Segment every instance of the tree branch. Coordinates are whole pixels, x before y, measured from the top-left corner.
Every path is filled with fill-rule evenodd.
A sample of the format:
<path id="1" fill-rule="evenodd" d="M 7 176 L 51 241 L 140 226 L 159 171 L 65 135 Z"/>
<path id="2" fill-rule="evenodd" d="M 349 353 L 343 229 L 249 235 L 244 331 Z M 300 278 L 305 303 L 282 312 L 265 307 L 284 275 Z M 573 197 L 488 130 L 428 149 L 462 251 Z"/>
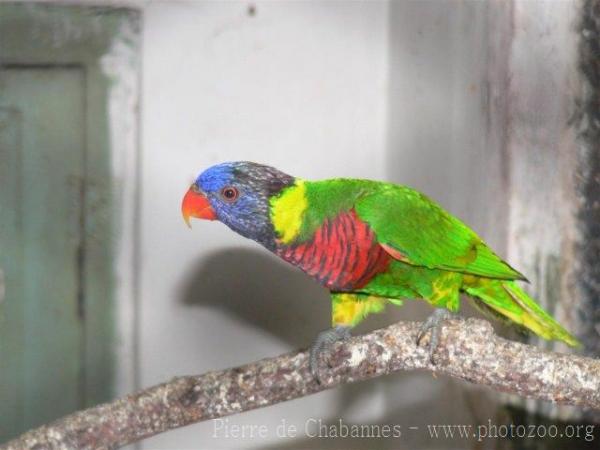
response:
<path id="1" fill-rule="evenodd" d="M 600 409 L 600 360 L 572 355 L 546 352 L 534 347 L 503 339 L 495 335 L 489 323 L 475 319 L 445 321 L 440 345 L 436 353 L 436 365 L 431 364 L 427 350 L 414 345 L 419 323 L 403 322 L 335 345 L 329 357 L 330 368 L 322 367 L 323 385 L 316 384 L 309 372 L 307 351 L 300 351 L 226 370 L 206 373 L 202 375 L 180 377 L 106 404 L 73 414 L 51 424 L 29 432 L 2 446 L 0 450 L 45 449 L 114 449 L 178 427 L 266 406 L 311 394 L 346 383 L 367 379 L 398 371 L 422 369 L 489 386 L 499 391 L 560 403 Z"/>

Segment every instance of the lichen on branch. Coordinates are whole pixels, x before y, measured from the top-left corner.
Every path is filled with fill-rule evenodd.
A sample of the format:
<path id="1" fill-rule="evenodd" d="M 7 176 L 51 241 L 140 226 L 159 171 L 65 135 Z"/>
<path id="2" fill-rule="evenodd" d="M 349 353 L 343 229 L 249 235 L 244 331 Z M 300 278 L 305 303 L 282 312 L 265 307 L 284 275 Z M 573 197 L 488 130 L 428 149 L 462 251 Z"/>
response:
<path id="1" fill-rule="evenodd" d="M 114 449 L 172 429 L 198 422 L 234 414 L 304 396 L 347 383 L 368 379 L 394 372 L 419 369 L 446 375 L 522 396 L 600 410 L 600 360 L 579 356 L 548 352 L 529 345 L 506 340 L 495 335 L 489 323 L 478 319 L 445 321 L 440 343 L 435 355 L 435 365 L 431 362 L 428 350 L 415 344 L 420 324 L 415 322 L 400 322 L 385 328 L 335 344 L 322 368 L 321 385 L 315 381 L 308 368 L 308 353 L 303 350 L 229 369 L 192 376 L 183 376 L 111 402 L 78 412 L 50 424 L 31 431 L 1 446 L 0 450 L 51 449 Z"/>

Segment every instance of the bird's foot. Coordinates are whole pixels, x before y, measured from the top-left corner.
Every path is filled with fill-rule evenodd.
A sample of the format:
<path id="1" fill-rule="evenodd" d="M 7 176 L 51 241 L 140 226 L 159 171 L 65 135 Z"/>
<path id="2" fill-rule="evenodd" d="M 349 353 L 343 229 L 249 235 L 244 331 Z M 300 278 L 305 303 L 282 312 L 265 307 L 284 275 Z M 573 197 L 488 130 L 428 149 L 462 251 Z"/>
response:
<path id="1" fill-rule="evenodd" d="M 429 351 L 430 361 L 435 365 L 434 355 L 439 343 L 441 330 L 443 326 L 443 322 L 454 317 L 456 315 L 444 308 L 436 308 L 433 312 L 422 325 L 417 335 L 416 343 L 419 345 L 425 335 L 431 330 L 431 334 L 429 344 Z"/>
<path id="2" fill-rule="evenodd" d="M 350 327 L 340 325 L 333 328 L 320 332 L 317 336 L 310 349 L 309 364 L 311 373 L 319 383 L 321 382 L 319 374 L 319 359 L 321 354 L 325 351 L 335 342 L 349 338 L 351 336 Z"/>

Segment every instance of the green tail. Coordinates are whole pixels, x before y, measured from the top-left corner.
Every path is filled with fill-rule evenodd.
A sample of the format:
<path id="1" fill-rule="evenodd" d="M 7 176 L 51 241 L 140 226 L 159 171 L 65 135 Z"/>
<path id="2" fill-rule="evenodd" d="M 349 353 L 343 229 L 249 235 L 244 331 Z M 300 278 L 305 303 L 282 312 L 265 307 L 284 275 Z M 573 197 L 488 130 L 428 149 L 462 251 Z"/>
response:
<path id="1" fill-rule="evenodd" d="M 580 342 L 567 331 L 544 310 L 513 281 L 506 281 L 480 278 L 462 287 L 464 291 L 470 295 L 479 299 L 493 311 L 530 330 L 541 337 L 548 340 L 560 340 L 571 346 L 579 346 Z"/>

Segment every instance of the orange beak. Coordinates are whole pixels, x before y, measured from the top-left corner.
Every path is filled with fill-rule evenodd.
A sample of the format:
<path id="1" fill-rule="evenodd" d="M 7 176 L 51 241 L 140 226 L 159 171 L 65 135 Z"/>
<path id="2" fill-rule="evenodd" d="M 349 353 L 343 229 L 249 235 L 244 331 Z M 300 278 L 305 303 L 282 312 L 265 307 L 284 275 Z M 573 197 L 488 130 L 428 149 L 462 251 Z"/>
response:
<path id="1" fill-rule="evenodd" d="M 193 185 L 187 192 L 184 197 L 181 206 L 183 218 L 187 225 L 191 228 L 190 217 L 208 220 L 216 220 L 216 214 L 209 202 L 206 196 Z"/>

